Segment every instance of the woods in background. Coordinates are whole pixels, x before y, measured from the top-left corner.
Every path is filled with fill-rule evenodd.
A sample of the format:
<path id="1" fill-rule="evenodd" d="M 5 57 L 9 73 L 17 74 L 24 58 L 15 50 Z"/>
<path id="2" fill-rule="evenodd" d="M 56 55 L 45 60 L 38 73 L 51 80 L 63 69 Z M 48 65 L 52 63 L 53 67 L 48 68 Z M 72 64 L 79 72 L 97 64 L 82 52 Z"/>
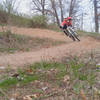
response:
<path id="1" fill-rule="evenodd" d="M 61 22 L 62 22 L 65 17 L 72 16 L 73 18 L 73 26 L 77 27 L 77 29 L 82 30 L 84 30 L 84 26 L 85 26 L 89 27 L 94 26 L 91 29 L 91 31 L 99 32 L 100 24 L 99 26 L 100 20 L 100 0 L 83 0 L 85 1 L 81 0 L 29 0 L 29 2 L 31 2 L 29 6 L 29 9 L 31 6 L 30 15 L 31 15 L 30 18 L 34 17 L 35 16 L 40 16 L 40 19 L 42 15 L 43 17 L 42 19 L 46 18 L 44 19 L 48 20 L 47 19 L 49 20 L 46 22 L 50 23 L 49 22 L 53 24 L 57 24 L 59 26 Z M 11 19 L 10 17 L 12 17 L 9 15 L 13 14 L 16 15 L 20 16 L 18 15 L 22 15 L 24 14 L 19 14 L 18 8 L 20 3 L 17 3 L 22 1 L 20 0 L 1 0 L 2 3 L 0 5 L 0 23 L 2 20 L 3 24 L 4 22 L 9 23 Z M 85 22 L 89 22 L 90 24 L 90 26 L 89 25 L 85 25 Z M 84 7 L 83 2 L 86 2 L 87 5 L 85 6 Z M 90 7 L 92 7 L 89 10 L 85 8 Z M 91 18 L 91 22 L 93 23 L 90 23 L 90 20 Z M 38 18 L 35 17 L 37 20 L 39 17 Z M 91 11 L 92 13 L 90 16 Z M 83 18 L 86 17 L 87 19 Z M 6 11 L 6 15 L 5 13 Z M 32 11 L 32 15 L 31 13 Z M 33 22 L 32 23 L 33 25 Z"/>
<path id="2" fill-rule="evenodd" d="M 70 0 L 72 1 L 66 0 L 32 0 L 33 8 L 32 10 L 42 14 L 43 15 L 47 15 L 45 16 L 49 15 L 47 16 L 52 16 L 53 20 L 55 20 L 59 26 L 61 21 L 62 22 L 65 16 L 71 16 L 75 17 L 78 11 L 79 13 L 80 9 L 79 11 L 80 6 L 79 3 L 81 2 L 78 0 Z"/>
<path id="3" fill-rule="evenodd" d="M 94 15 L 95 27 L 95 32 L 99 32 L 99 28 L 100 16 L 100 0 L 93 0 L 94 6 Z"/>

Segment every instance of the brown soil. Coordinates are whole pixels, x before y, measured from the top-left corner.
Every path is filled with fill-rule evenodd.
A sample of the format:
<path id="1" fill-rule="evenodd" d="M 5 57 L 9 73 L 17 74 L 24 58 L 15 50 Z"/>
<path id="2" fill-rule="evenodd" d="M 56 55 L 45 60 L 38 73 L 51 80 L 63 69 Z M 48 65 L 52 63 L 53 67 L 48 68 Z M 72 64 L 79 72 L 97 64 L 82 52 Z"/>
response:
<path id="1" fill-rule="evenodd" d="M 33 37 L 48 38 L 58 40 L 67 41 L 66 44 L 61 45 L 59 46 L 47 48 L 42 48 L 42 49 L 38 51 L 22 52 L 17 53 L 13 54 L 9 54 L 0 56 L 0 66 L 7 66 L 9 65 L 13 67 L 13 68 L 17 68 L 17 66 L 23 66 L 27 64 L 31 64 L 38 61 L 45 60 L 56 60 L 60 59 L 65 56 L 72 54 L 79 55 L 82 53 L 93 50 L 100 47 L 100 41 L 97 40 L 90 37 L 85 37 L 79 38 L 82 40 L 79 42 L 74 42 L 63 34 L 63 33 L 51 31 L 52 30 L 40 29 L 23 28 L 12 27 L 12 32 L 14 33 L 27 35 Z"/>

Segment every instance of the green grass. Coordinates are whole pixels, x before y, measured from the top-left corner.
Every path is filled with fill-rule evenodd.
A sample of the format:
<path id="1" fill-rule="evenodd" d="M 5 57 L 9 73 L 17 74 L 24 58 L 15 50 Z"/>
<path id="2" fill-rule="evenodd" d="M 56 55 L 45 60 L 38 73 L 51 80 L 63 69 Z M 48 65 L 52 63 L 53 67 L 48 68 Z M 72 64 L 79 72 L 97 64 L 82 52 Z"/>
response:
<path id="1" fill-rule="evenodd" d="M 94 93 L 92 93 L 94 86 L 94 84 L 95 86 L 97 81 L 96 79 L 97 75 L 96 68 L 96 61 L 95 63 L 94 59 L 91 58 L 90 61 L 84 61 L 84 59 L 80 58 L 74 58 L 67 63 L 68 69 L 67 67 L 67 72 L 70 77 L 71 80 L 69 81 L 73 84 L 72 87 L 74 91 L 77 95 L 80 95 L 80 91 L 83 90 L 88 93 L 86 95 L 87 98 L 87 95 L 93 95 L 94 97 Z M 89 87 L 91 88 L 88 88 Z"/>
<path id="2" fill-rule="evenodd" d="M 61 70 L 65 70 L 66 68 L 64 64 L 56 62 L 51 62 L 53 61 L 49 62 L 41 61 L 42 62 L 38 62 L 32 65 L 30 65 L 30 68 L 37 69 L 49 70 L 53 68 L 56 68 Z"/>
<path id="3" fill-rule="evenodd" d="M 48 80 L 48 70 L 51 74 L 52 77 L 52 74 L 54 75 L 55 79 L 60 81 L 61 80 L 63 79 L 65 75 L 70 75 L 72 82 L 75 80 L 85 81 L 91 85 L 94 84 L 95 79 L 95 75 L 92 71 L 90 72 L 88 70 L 84 70 L 87 66 L 83 63 L 77 63 L 74 61 L 69 62 L 69 65 L 67 62 L 67 66 L 71 66 L 68 68 L 66 68 L 66 64 L 55 62 L 47 62 L 43 61 L 43 62 L 33 64 L 29 66 L 28 65 L 28 70 L 31 70 L 31 72 L 27 72 L 27 69 L 23 70 L 19 70 L 17 71 L 19 75 L 19 78 L 21 79 L 14 78 L 16 77 L 10 78 L 8 78 L 1 82 L 0 81 L 0 86 L 1 88 L 8 87 L 12 85 L 16 85 L 17 83 L 24 84 L 32 82 L 30 81 L 39 80 L 45 80 L 52 81 L 52 79 L 50 80 Z M 56 74 L 53 74 L 52 72 L 52 68 L 53 70 L 57 70 Z M 32 72 L 32 73 L 30 76 L 29 74 Z M 40 70 L 42 71 L 39 71 Z"/>
<path id="4" fill-rule="evenodd" d="M 81 36 L 89 36 L 94 38 L 100 40 L 100 33 L 92 32 L 79 31 L 78 30 L 78 34 Z"/>
<path id="5" fill-rule="evenodd" d="M 47 29 L 52 30 L 58 32 L 62 32 L 58 25 L 53 23 L 54 24 L 51 24 L 47 25 Z"/>
<path id="6" fill-rule="evenodd" d="M 0 82 L 0 88 L 5 89 L 11 88 L 12 86 L 16 86 L 17 84 L 24 85 L 33 81 L 38 80 L 38 76 L 37 75 L 31 76 L 27 76 L 27 75 L 24 77 L 20 77 L 19 75 L 19 77 L 23 79 L 21 80 L 22 79 L 18 79 L 14 77 L 6 79 Z"/>
<path id="7" fill-rule="evenodd" d="M 6 79 L 1 82 L 0 83 L 0 88 L 7 88 L 11 86 L 12 85 L 14 85 L 18 83 L 18 80 L 15 78 L 10 78 Z"/>
<path id="8" fill-rule="evenodd" d="M 18 77 L 20 78 L 14 77 L 9 77 L 0 82 L 0 88 L 7 88 L 11 86 L 15 85 L 19 83 L 21 85 L 23 85 L 31 82 L 37 80 L 39 80 L 47 78 L 48 79 L 45 79 L 49 81 L 47 75 L 46 77 L 47 73 L 42 73 L 44 72 L 38 73 L 36 72 L 40 69 L 44 71 L 47 71 L 51 69 L 59 69 L 59 72 L 61 73 L 57 74 L 57 77 L 61 78 L 60 79 L 65 75 L 64 71 L 66 71 L 66 69 L 65 65 L 60 63 L 55 62 L 49 63 L 51 62 L 39 62 L 41 63 L 36 63 L 32 65 L 29 66 L 29 70 L 33 70 L 31 71 L 33 72 L 30 76 L 28 72 L 27 74 L 27 70 L 21 70 L 21 69 L 17 71 L 19 75 Z"/>
<path id="9" fill-rule="evenodd" d="M 89 89 L 87 88 L 89 87 L 93 87 L 96 82 L 96 71 L 92 70 L 97 67 L 95 63 L 90 63 L 93 62 L 92 59 L 88 63 L 88 64 L 82 60 L 82 61 L 78 58 L 74 58 L 68 61 L 69 62 L 62 63 L 50 61 L 49 62 L 45 61 L 38 62 L 27 66 L 25 69 L 18 69 L 16 73 L 20 74 L 19 75 L 18 77 L 12 77 L 6 76 L 0 83 L 0 88 L 4 90 L 4 89 L 9 90 L 10 90 L 18 85 L 19 87 L 17 88 L 27 88 L 27 89 L 22 92 L 27 91 L 28 88 L 29 88 L 32 93 L 37 93 L 44 94 L 44 91 L 40 89 L 43 87 L 39 88 L 37 86 L 39 85 L 42 86 L 39 84 L 45 82 L 50 84 L 54 87 L 60 87 L 64 84 L 68 87 L 67 85 L 68 81 L 65 83 L 64 82 L 64 78 L 67 74 L 70 78 L 69 80 L 72 90 L 73 91 L 78 95 L 80 95 L 80 92 L 83 88 L 87 94 L 91 92 L 93 88 Z M 34 84 L 36 80 L 40 83 L 38 83 Z M 67 91 L 71 92 L 70 90 Z M 47 95 L 46 93 L 45 96 Z M 32 82 L 32 86 L 31 84 Z"/>

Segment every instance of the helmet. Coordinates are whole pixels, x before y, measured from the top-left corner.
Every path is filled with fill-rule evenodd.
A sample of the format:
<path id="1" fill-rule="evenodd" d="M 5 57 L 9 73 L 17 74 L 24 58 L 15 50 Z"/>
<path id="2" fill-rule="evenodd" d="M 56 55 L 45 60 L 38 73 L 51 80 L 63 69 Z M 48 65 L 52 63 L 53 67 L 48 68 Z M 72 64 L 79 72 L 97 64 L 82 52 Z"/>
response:
<path id="1" fill-rule="evenodd" d="M 66 19 L 67 19 L 67 17 L 63 18 Z"/>
<path id="2" fill-rule="evenodd" d="M 67 19 L 69 18 L 64 18 L 65 21 L 69 20 Z"/>
<path id="3" fill-rule="evenodd" d="M 71 20 L 72 20 L 72 17 L 69 17 L 66 19 Z"/>
<path id="4" fill-rule="evenodd" d="M 70 20 L 68 21 L 72 20 L 72 17 L 68 17 L 66 18 L 63 19 L 67 21 Z"/>

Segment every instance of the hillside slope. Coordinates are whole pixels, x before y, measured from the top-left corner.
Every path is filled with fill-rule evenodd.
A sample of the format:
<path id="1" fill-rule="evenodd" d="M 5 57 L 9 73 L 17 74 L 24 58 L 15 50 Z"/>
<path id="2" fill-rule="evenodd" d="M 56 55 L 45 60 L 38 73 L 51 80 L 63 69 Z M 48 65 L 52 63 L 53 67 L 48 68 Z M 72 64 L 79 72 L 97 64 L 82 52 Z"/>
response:
<path id="1" fill-rule="evenodd" d="M 100 41 L 97 40 L 89 37 L 81 38 L 81 42 L 74 42 L 63 34 L 61 33 L 56 32 L 48 30 L 42 29 L 33 29 L 23 28 L 19 28 L 13 27 L 12 30 L 14 33 L 26 35 L 33 37 L 49 38 L 54 39 L 66 41 L 66 44 L 61 45 L 59 46 L 47 48 L 44 48 L 38 51 L 32 52 L 34 51 L 18 53 L 5 55 L 0 56 L 0 66 L 6 66 L 10 65 L 14 68 L 17 68 L 17 66 L 22 66 L 27 64 L 31 64 L 38 61 L 45 60 L 49 60 L 51 59 L 56 60 L 60 59 L 65 56 L 67 56 L 71 54 L 75 55 L 73 54 L 80 55 L 82 53 L 96 49 L 98 49 L 100 46 Z"/>

